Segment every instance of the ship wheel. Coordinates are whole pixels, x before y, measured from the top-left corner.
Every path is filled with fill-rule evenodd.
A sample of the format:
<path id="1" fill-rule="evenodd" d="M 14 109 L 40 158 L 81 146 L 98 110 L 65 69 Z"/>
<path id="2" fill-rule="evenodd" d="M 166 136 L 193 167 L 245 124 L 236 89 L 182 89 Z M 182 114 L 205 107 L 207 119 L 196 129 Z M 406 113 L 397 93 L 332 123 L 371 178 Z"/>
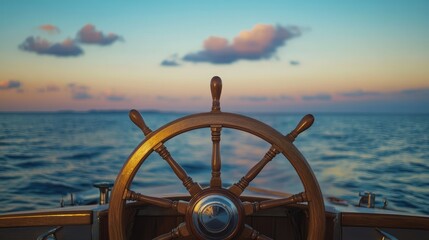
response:
<path id="1" fill-rule="evenodd" d="M 210 112 L 191 115 L 181 118 L 167 124 L 155 131 L 149 130 L 139 113 L 135 110 L 130 110 L 130 118 L 142 130 L 146 137 L 134 151 L 129 158 L 118 175 L 114 185 L 108 215 L 110 240 L 126 240 L 126 215 L 124 210 L 127 201 L 138 201 L 166 208 L 174 209 L 185 217 L 185 221 L 169 232 L 159 236 L 154 239 L 170 239 L 191 236 L 197 239 L 271 239 L 244 223 L 244 217 L 262 210 L 294 203 L 307 203 L 309 215 L 308 228 L 308 240 L 323 239 L 325 226 L 325 215 L 323 199 L 319 185 L 310 167 L 302 154 L 293 144 L 296 137 L 303 131 L 310 127 L 314 120 L 313 115 L 306 115 L 292 132 L 286 135 L 280 133 L 271 127 L 252 118 L 236 114 L 222 112 L 220 108 L 220 98 L 222 86 L 222 80 L 216 76 L 211 79 L 212 108 Z M 222 188 L 221 173 L 220 144 L 222 128 L 231 128 L 250 133 L 270 143 L 271 147 L 259 162 L 252 168 L 239 181 L 228 188 Z M 213 145 L 211 162 L 212 168 L 210 186 L 203 188 L 189 177 L 185 171 L 173 158 L 163 144 L 170 139 L 185 132 L 202 128 L 210 128 Z M 304 187 L 304 191 L 287 198 L 267 200 L 259 202 L 251 202 L 241 201 L 240 196 L 251 181 L 255 178 L 268 162 L 272 160 L 277 154 L 283 154 L 290 162 L 296 171 Z M 167 199 L 144 195 L 130 190 L 131 183 L 141 165 L 153 151 L 157 152 L 169 165 L 191 195 L 190 201 L 174 201 Z"/>

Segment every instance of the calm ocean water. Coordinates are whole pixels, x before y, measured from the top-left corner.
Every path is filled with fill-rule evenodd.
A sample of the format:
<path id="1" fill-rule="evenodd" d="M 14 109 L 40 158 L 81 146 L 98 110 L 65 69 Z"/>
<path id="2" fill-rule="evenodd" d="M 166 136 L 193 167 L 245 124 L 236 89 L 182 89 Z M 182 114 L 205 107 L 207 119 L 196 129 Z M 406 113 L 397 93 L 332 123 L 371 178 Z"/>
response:
<path id="1" fill-rule="evenodd" d="M 97 196 L 97 190 L 92 187 L 94 182 L 108 181 L 113 182 L 126 159 L 143 138 L 141 131 L 130 122 L 127 112 L 89 112 L 85 113 L 0 113 L 0 213 L 14 211 L 58 207 L 62 198 L 67 202 L 67 194 L 74 193 L 79 201 L 84 201 L 86 196 Z M 324 197 L 333 196 L 357 203 L 359 191 L 369 191 L 377 193 L 378 205 L 386 198 L 390 208 L 415 213 L 429 214 L 429 115 L 359 114 L 315 114 L 315 124 L 294 142 L 309 162 L 321 186 Z M 224 183 L 235 183 L 265 154 L 269 147 L 267 143 L 246 133 L 230 129 L 223 129 L 221 142 L 222 176 Z M 200 129 L 169 140 L 166 145 L 173 156 L 196 182 L 205 183 L 210 180 L 211 138 L 210 129 Z M 134 180 L 132 189 L 148 194 L 155 195 L 165 191 L 183 193 L 187 192 L 169 167 L 159 156 L 153 154 L 142 166 Z M 299 179 L 285 158 L 277 156 L 250 185 L 257 187 L 265 187 L 273 190 L 296 193 L 302 190 Z M 248 114 L 284 133 L 291 131 L 303 115 L 299 114 Z M 142 114 L 150 128 L 155 129 L 185 114 L 147 112 Z"/>

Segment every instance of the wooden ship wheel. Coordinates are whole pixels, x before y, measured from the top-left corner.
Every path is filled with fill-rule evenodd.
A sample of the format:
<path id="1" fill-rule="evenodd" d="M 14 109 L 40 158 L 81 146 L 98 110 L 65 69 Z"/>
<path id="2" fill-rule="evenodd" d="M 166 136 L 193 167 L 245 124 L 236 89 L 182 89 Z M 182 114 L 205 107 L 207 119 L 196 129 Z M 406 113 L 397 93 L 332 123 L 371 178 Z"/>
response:
<path id="1" fill-rule="evenodd" d="M 143 119 L 136 110 L 130 110 L 130 118 L 142 130 L 146 137 L 137 147 L 126 162 L 118 175 L 112 192 L 108 215 L 109 235 L 111 240 L 123 240 L 127 238 L 126 227 L 127 217 L 125 211 L 127 201 L 138 201 L 166 208 L 171 208 L 183 215 L 185 220 L 169 232 L 159 236 L 154 239 L 171 239 L 185 237 L 189 237 L 197 239 L 271 239 L 245 223 L 243 218 L 262 210 L 295 203 L 302 203 L 308 205 L 308 229 L 307 236 L 309 240 L 323 239 L 325 226 L 325 211 L 323 197 L 318 183 L 312 170 L 304 157 L 293 143 L 297 136 L 312 125 L 314 119 L 312 115 L 306 115 L 289 134 L 284 135 L 267 125 L 257 120 L 238 114 L 222 112 L 220 105 L 222 82 L 220 78 L 216 76 L 211 79 L 212 108 L 210 112 L 189 115 L 169 123 L 155 131 L 147 127 Z M 271 144 L 270 148 L 259 162 L 234 184 L 227 188 L 222 187 L 220 150 L 221 132 L 222 128 L 230 128 L 246 132 L 256 136 Z M 183 133 L 202 128 L 211 128 L 212 149 L 211 164 L 212 169 L 210 185 L 204 188 L 194 181 L 174 159 L 164 145 L 166 141 Z M 240 197 L 242 193 L 268 162 L 272 160 L 278 154 L 282 154 L 288 159 L 298 175 L 304 187 L 304 191 L 286 198 L 265 200 L 258 202 L 252 202 L 242 201 Z M 190 201 L 181 200 L 175 201 L 169 199 L 150 196 L 132 191 L 130 187 L 134 177 L 140 167 L 153 151 L 158 153 L 169 165 L 188 191 L 190 195 Z"/>

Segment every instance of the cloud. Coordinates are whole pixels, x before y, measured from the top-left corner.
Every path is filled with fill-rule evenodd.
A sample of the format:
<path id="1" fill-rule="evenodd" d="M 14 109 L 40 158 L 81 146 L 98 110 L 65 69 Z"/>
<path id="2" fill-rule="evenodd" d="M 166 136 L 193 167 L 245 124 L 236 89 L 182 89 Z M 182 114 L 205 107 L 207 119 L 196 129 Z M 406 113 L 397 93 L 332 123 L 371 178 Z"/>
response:
<path id="1" fill-rule="evenodd" d="M 241 60 L 252 60 L 269 59 L 274 55 L 278 48 L 284 45 L 288 40 L 301 35 L 301 29 L 294 26 L 288 27 L 260 24 L 256 24 L 254 28 L 248 31 L 243 31 L 238 34 L 230 44 L 227 39 L 220 37 L 212 36 L 205 40 L 203 45 L 204 49 L 198 52 L 186 54 L 182 59 L 185 61 L 194 62 L 206 62 L 216 64 L 229 64 Z"/>
<path id="2" fill-rule="evenodd" d="M 92 99 L 93 97 L 92 95 L 87 92 L 75 92 L 77 93 L 73 93 L 73 99 L 79 100 Z"/>
<path id="3" fill-rule="evenodd" d="M 19 44 L 19 49 L 30 52 L 34 52 L 41 55 L 53 55 L 59 57 L 63 57 L 78 56 L 83 54 L 83 50 L 77 45 L 75 43 L 72 39 L 67 39 L 60 43 L 52 43 L 45 39 L 38 37 L 29 36 L 20 46 Z"/>
<path id="4" fill-rule="evenodd" d="M 180 66 L 179 59 L 177 54 L 174 54 L 172 55 L 168 58 L 162 61 L 160 65 L 162 66 L 171 67 Z"/>
<path id="5" fill-rule="evenodd" d="M 302 100 L 307 101 L 330 101 L 332 99 L 331 95 L 327 94 L 318 94 L 316 95 L 310 95 L 302 96 Z"/>
<path id="6" fill-rule="evenodd" d="M 19 90 L 20 89 L 22 84 L 21 83 L 20 81 L 16 80 L 6 80 L 8 81 L 4 81 L 0 82 L 0 90 L 4 90 L 15 89 Z"/>
<path id="7" fill-rule="evenodd" d="M 419 89 L 406 89 L 401 91 L 402 94 L 411 95 L 420 95 L 420 94 L 424 95 L 429 96 L 429 88 L 423 88 Z"/>
<path id="8" fill-rule="evenodd" d="M 166 59 L 161 62 L 161 66 L 165 66 L 172 67 L 181 65 L 175 60 L 172 60 Z"/>
<path id="9" fill-rule="evenodd" d="M 160 101 L 165 101 L 169 102 L 180 101 L 180 99 L 175 97 L 163 96 L 156 96 L 156 99 Z"/>
<path id="10" fill-rule="evenodd" d="M 57 27 L 53 25 L 49 24 L 44 24 L 46 25 L 42 25 L 38 27 L 38 29 L 44 32 L 51 34 L 56 34 L 60 33 L 60 29 Z"/>
<path id="11" fill-rule="evenodd" d="M 117 41 L 122 39 L 123 38 L 114 33 L 108 33 L 106 36 L 105 34 L 101 32 L 96 30 L 95 26 L 91 24 L 86 24 L 82 29 L 78 31 L 77 36 L 77 41 L 78 41 L 85 44 L 91 44 L 100 45 L 104 46 L 112 44 Z"/>
<path id="12" fill-rule="evenodd" d="M 279 96 L 240 96 L 233 99 L 235 99 L 240 101 L 253 102 L 260 102 L 277 101 L 290 101 L 294 100 L 294 98 L 290 96 L 286 95 L 281 95 Z"/>
<path id="13" fill-rule="evenodd" d="M 293 66 L 297 66 L 300 65 L 300 62 L 295 60 L 292 60 L 288 63 Z"/>
<path id="14" fill-rule="evenodd" d="M 47 86 L 39 88 L 37 91 L 41 93 L 48 92 L 56 92 L 60 91 L 60 87 L 59 87 L 55 85 L 47 85 Z"/>
<path id="15" fill-rule="evenodd" d="M 124 95 L 112 93 L 108 94 L 106 94 L 105 97 L 108 101 L 117 102 L 128 100 L 127 99 Z"/>
<path id="16" fill-rule="evenodd" d="M 204 98 L 200 96 L 193 96 L 189 98 L 191 101 L 199 101 L 204 100 Z"/>
<path id="17" fill-rule="evenodd" d="M 264 102 L 269 100 L 269 98 L 264 96 L 242 96 L 238 98 L 240 99 L 239 100 L 245 101 L 256 102 Z"/>
<path id="18" fill-rule="evenodd" d="M 110 96 L 106 96 L 106 98 L 107 100 L 115 102 L 127 100 L 126 99 L 124 96 L 116 95 L 108 95 Z"/>
<path id="19" fill-rule="evenodd" d="M 376 92 L 367 91 L 359 90 L 355 90 L 357 91 L 346 92 L 339 94 L 345 97 L 357 97 L 374 96 L 379 95 L 382 93 Z"/>
<path id="20" fill-rule="evenodd" d="M 112 102 L 119 102 L 128 100 L 128 99 L 125 94 L 120 93 L 114 89 L 110 90 L 106 90 L 102 92 L 100 96 L 106 100 Z"/>
<path id="21" fill-rule="evenodd" d="M 79 45 L 79 43 L 88 44 L 95 44 L 104 46 L 112 44 L 117 41 L 123 38 L 113 33 L 105 34 L 101 32 L 96 30 L 95 26 L 90 24 L 86 24 L 82 29 L 78 31 L 76 39 L 67 38 L 62 42 L 55 43 L 43 38 L 36 36 L 37 37 L 31 36 L 27 37 L 24 42 L 17 47 L 23 51 L 34 52 L 40 55 L 51 55 L 59 57 L 63 57 L 78 56 L 84 53 L 82 49 Z M 60 32 L 59 28 L 53 25 L 49 24 L 45 24 L 38 27 L 39 30 L 46 32 L 51 34 Z"/>
<path id="22" fill-rule="evenodd" d="M 293 101 L 295 99 L 291 96 L 286 95 L 282 95 L 277 98 L 279 100 Z"/>
<path id="23" fill-rule="evenodd" d="M 89 93 L 89 89 L 87 86 L 79 85 L 78 85 L 74 83 L 71 83 L 67 85 L 67 86 L 72 95 L 72 98 L 78 100 L 82 100 L 91 99 L 94 97 Z"/>

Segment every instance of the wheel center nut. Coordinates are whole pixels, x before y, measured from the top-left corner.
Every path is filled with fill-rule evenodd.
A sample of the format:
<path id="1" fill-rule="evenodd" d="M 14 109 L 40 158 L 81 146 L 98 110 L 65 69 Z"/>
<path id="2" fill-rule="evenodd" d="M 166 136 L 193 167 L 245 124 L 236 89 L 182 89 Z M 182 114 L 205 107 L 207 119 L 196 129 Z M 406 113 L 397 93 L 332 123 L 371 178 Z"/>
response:
<path id="1" fill-rule="evenodd" d="M 192 225 L 198 235 L 205 239 L 230 239 L 234 232 L 238 228 L 239 219 L 237 206 L 227 197 L 223 195 L 211 194 L 202 198 L 194 205 L 192 213 Z"/>
<path id="2" fill-rule="evenodd" d="M 221 232 L 227 228 L 231 220 L 231 210 L 226 206 L 218 202 L 214 202 L 203 206 L 199 213 L 199 221 L 205 229 L 209 232 L 213 233 L 217 233 Z"/>

